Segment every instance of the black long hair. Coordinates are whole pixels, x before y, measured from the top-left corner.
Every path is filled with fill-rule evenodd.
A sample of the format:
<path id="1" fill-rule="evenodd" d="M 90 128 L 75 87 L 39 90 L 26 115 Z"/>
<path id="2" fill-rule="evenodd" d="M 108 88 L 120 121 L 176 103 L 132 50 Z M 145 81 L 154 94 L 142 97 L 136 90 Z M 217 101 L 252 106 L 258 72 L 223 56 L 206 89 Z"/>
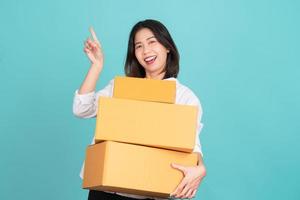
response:
<path id="1" fill-rule="evenodd" d="M 176 78 L 179 72 L 179 61 L 180 57 L 176 46 L 170 34 L 165 26 L 161 22 L 150 19 L 146 19 L 148 20 L 141 21 L 134 25 L 130 33 L 128 43 L 128 47 L 126 60 L 124 69 L 126 76 L 133 77 L 139 77 L 144 78 L 146 75 L 144 68 L 140 64 L 137 59 L 135 55 L 135 50 L 134 41 L 136 33 L 143 28 L 147 28 L 151 30 L 156 38 L 165 48 L 169 50 L 169 52 L 167 55 L 167 59 L 165 69 L 164 68 L 165 75 L 163 79 L 172 77 Z"/>

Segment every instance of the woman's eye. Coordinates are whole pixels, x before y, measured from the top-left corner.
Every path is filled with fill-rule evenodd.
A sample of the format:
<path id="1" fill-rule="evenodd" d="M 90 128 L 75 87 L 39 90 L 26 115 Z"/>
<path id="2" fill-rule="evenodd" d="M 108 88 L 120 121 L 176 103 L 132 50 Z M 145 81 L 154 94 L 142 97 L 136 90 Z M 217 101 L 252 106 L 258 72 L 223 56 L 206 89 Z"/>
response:
<path id="1" fill-rule="evenodd" d="M 137 49 L 141 47 L 141 45 L 138 45 L 134 48 Z"/>
<path id="2" fill-rule="evenodd" d="M 157 41 L 151 41 L 148 43 L 152 44 L 156 42 Z"/>

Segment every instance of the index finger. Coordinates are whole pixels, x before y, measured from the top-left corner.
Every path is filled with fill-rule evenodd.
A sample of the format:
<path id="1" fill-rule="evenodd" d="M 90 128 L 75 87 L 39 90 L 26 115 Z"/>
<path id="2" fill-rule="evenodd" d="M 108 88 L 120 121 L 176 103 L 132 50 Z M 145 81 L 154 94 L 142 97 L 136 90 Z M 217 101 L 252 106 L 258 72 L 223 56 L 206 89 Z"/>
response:
<path id="1" fill-rule="evenodd" d="M 98 43 L 100 43 L 93 28 L 94 27 L 90 27 L 90 32 L 94 41 Z"/>

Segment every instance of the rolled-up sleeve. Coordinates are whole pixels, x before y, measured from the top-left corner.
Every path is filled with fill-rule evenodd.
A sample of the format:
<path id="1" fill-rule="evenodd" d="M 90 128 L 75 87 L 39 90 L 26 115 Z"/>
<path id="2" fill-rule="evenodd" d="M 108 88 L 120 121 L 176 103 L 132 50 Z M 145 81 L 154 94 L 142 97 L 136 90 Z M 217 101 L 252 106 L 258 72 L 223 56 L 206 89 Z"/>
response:
<path id="1" fill-rule="evenodd" d="M 73 102 L 73 114 L 78 117 L 81 118 L 91 118 L 96 116 L 97 115 L 98 105 L 98 100 L 100 96 L 102 96 L 111 97 L 113 92 L 113 86 L 114 82 L 112 79 L 107 86 L 101 90 L 96 93 L 94 91 L 89 93 L 83 94 L 79 94 L 77 89 L 75 92 Z"/>

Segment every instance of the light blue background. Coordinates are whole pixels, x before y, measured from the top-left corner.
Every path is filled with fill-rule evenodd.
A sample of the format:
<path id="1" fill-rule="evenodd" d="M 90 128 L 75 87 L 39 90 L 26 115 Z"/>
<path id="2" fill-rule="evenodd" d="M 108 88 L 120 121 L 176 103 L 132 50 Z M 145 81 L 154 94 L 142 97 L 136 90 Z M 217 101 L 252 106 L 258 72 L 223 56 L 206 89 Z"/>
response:
<path id="1" fill-rule="evenodd" d="M 300 199 L 299 185 L 300 175 L 299 143 L 300 139 L 300 86 L 299 37 L 300 3 L 295 0 L 190 0 L 184 1 L 164 0 L 140 1 L 136 0 L 122 1 L 102 1 L 90 0 L 86 1 L 56 0 L 40 1 L 0 0 L 0 89 L 1 93 L 0 114 L 0 150 L 1 154 L 0 175 L 0 199 L 32 199 L 57 200 L 68 199 L 77 200 L 86 199 L 87 191 L 81 188 L 81 181 L 78 175 L 84 158 L 85 149 L 92 139 L 95 119 L 84 120 L 75 118 L 72 113 L 72 103 L 74 91 L 79 87 L 89 67 L 89 62 L 83 51 L 83 41 L 89 36 L 88 27 L 93 25 L 103 46 L 105 54 L 105 65 L 98 84 L 98 90 L 104 86 L 116 75 L 122 75 L 129 32 L 131 28 L 137 21 L 148 18 L 154 18 L 164 23 L 171 33 L 181 54 L 181 68 L 179 80 L 191 88 L 200 98 L 204 111 L 203 119 L 204 127 L 201 138 L 208 175 L 201 185 L 196 199 L 211 200 L 231 200 Z"/>

